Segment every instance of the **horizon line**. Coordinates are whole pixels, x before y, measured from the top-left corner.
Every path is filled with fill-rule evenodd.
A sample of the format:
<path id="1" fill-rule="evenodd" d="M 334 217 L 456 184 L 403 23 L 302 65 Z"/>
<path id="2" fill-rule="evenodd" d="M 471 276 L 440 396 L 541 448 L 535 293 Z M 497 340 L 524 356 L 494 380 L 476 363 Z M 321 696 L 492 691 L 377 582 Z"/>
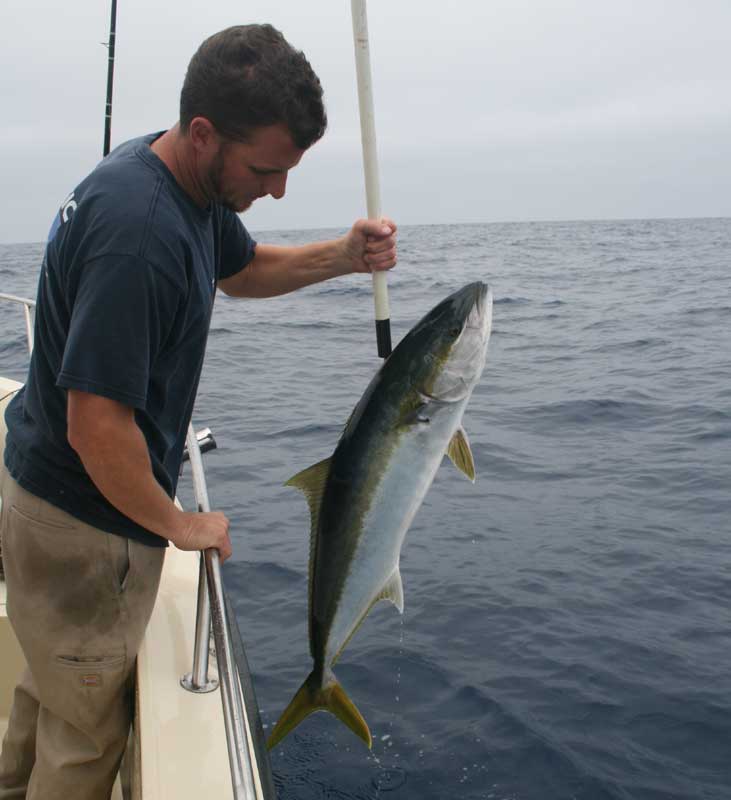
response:
<path id="1" fill-rule="evenodd" d="M 647 222 L 688 221 L 713 220 L 731 220 L 731 215 L 722 215 L 635 217 L 560 218 L 504 220 L 447 222 L 434 222 L 399 224 L 399 230 L 422 227 L 434 227 L 476 226 L 545 224 Z M 316 226 L 293 228 L 276 227 L 272 228 L 250 228 L 245 225 L 251 234 L 266 233 L 290 233 L 314 231 L 349 230 L 349 225 Z M 41 240 L 36 241 L 0 241 L 1 246 L 41 245 L 45 243 Z"/>

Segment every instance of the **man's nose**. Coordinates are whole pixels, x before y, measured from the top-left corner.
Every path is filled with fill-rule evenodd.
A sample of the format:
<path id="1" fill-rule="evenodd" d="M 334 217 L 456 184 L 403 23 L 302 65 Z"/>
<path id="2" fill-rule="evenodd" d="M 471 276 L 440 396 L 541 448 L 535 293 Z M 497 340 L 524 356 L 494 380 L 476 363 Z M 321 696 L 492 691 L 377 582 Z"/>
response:
<path id="1" fill-rule="evenodd" d="M 267 194 L 271 195 L 274 199 L 280 199 L 285 195 L 286 189 L 286 184 L 288 175 L 287 172 L 270 176 L 269 177 L 267 187 Z"/>

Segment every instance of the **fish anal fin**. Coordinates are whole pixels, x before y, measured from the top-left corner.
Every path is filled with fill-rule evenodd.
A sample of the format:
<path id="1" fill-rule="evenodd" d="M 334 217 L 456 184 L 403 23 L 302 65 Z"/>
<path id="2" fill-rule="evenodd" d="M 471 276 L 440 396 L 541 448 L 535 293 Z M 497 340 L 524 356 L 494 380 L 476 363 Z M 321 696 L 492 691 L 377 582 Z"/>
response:
<path id="1" fill-rule="evenodd" d="M 374 602 L 380 600 L 388 600 L 396 606 L 400 613 L 403 613 L 404 607 L 404 601 L 403 586 L 399 568 L 398 565 L 379 594 L 377 596 Z"/>
<path id="2" fill-rule="evenodd" d="M 371 748 L 372 738 L 367 724 L 355 705 L 350 699 L 331 671 L 328 671 L 327 680 L 323 687 L 318 684 L 314 672 L 309 675 L 277 722 L 267 742 L 268 749 L 272 749 L 300 723 L 313 712 L 324 710 L 328 711 L 337 717 Z"/>
<path id="3" fill-rule="evenodd" d="M 474 461 L 467 435 L 463 428 L 460 427 L 455 433 L 449 443 L 446 453 L 458 469 L 464 473 L 474 484 L 475 481 L 475 470 Z"/>

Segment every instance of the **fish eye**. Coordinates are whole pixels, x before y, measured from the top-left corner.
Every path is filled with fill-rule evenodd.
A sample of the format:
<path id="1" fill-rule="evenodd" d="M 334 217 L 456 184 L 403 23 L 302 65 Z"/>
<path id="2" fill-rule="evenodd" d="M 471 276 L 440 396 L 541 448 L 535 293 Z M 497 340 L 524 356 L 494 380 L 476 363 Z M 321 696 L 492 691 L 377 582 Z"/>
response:
<path id="1" fill-rule="evenodd" d="M 451 329 L 450 328 L 449 333 L 453 338 L 457 338 L 460 334 L 461 333 L 461 329 L 459 327 L 455 327 Z"/>

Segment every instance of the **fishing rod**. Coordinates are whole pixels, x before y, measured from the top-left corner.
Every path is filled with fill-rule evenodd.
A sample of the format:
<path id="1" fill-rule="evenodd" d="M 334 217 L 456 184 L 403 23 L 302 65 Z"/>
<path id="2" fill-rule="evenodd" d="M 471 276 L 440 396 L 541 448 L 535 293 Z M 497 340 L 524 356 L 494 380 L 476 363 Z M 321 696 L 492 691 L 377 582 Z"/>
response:
<path id="1" fill-rule="evenodd" d="M 373 94 L 366 7 L 366 0 L 351 0 L 351 5 L 362 141 L 364 171 L 365 175 L 367 211 L 368 219 L 379 219 L 381 215 L 381 205 Z M 385 271 L 372 272 L 378 356 L 385 359 L 391 352 L 390 312 L 389 308 L 387 280 Z"/>
<path id="2" fill-rule="evenodd" d="M 111 15 L 109 41 L 106 44 L 108 52 L 107 91 L 106 95 L 105 118 L 105 129 L 103 149 L 103 156 L 107 156 L 110 150 L 113 86 L 116 28 L 116 20 L 117 0 L 112 0 L 111 5 Z"/>

